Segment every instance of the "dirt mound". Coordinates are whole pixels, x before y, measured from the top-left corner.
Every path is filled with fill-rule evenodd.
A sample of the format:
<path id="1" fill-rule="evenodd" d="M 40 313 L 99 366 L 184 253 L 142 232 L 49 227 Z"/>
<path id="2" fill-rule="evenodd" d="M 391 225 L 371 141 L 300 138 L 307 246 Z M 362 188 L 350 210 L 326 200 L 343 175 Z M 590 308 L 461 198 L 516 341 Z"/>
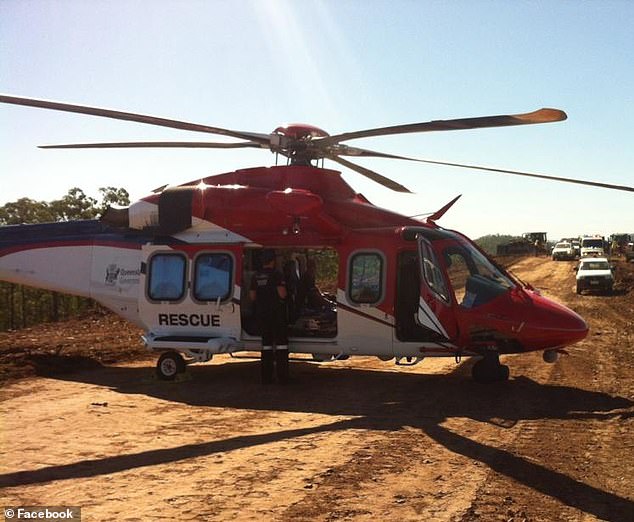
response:
<path id="1" fill-rule="evenodd" d="M 634 262 L 630 262 L 628 263 L 623 260 L 616 261 L 616 281 L 615 290 L 619 291 L 625 294 L 629 294 L 634 293 Z"/>
<path id="2" fill-rule="evenodd" d="M 134 359 L 148 355 L 140 338 L 141 330 L 110 312 L 102 311 L 93 311 L 83 316 L 56 323 L 47 323 L 17 331 L 0 332 L 0 382 L 11 379 L 39 375 L 52 375 L 95 366 Z"/>

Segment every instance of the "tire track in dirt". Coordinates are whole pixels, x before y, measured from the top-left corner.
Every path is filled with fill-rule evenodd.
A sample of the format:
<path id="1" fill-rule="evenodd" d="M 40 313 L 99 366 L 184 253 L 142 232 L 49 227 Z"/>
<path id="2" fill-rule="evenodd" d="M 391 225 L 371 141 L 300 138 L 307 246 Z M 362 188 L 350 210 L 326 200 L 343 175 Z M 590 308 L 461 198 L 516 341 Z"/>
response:
<path id="1" fill-rule="evenodd" d="M 539 372 L 545 384 L 560 384 L 594 393 L 599 403 L 606 401 L 608 396 L 622 399 L 622 408 L 600 409 L 577 415 L 573 412 L 565 419 L 543 419 L 529 425 L 525 424 L 515 440 L 507 448 L 507 452 L 542 466 L 542 470 L 533 469 L 534 475 L 519 482 L 510 480 L 503 474 L 491 472 L 478 492 L 476 500 L 462 518 L 463 521 L 482 520 L 629 520 L 634 514 L 634 481 L 628 471 L 634 462 L 634 444 L 631 437 L 632 423 L 632 343 L 623 343 L 623 339 L 631 339 L 631 323 L 623 312 L 627 299 L 610 296 L 603 297 L 577 296 L 574 292 L 573 263 L 559 263 L 527 258 L 512 268 L 525 280 L 582 314 L 589 322 L 591 329 L 589 339 L 569 349 L 571 356 L 559 361 L 546 376 Z M 526 358 L 513 367 L 513 373 L 533 372 L 537 363 Z M 545 412 L 558 407 L 556 403 L 538 404 Z M 512 458 L 499 465 L 513 466 Z"/>

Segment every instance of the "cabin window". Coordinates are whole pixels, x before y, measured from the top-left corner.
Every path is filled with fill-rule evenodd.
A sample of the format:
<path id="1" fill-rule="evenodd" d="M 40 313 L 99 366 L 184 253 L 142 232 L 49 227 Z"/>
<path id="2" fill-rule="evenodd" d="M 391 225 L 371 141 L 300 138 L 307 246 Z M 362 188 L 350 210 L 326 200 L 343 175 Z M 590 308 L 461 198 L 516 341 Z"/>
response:
<path id="1" fill-rule="evenodd" d="M 375 304 L 380 301 L 382 296 L 383 284 L 384 262 L 383 257 L 378 253 L 373 252 L 369 253 L 356 253 L 351 259 L 350 266 L 350 282 L 349 295 L 352 302 L 359 304 Z"/>
<path id="2" fill-rule="evenodd" d="M 157 301 L 178 301 L 184 297 L 186 286 L 186 259 L 184 255 L 173 253 L 162 253 L 153 255 L 149 264 L 149 272 L 148 295 L 149 299 Z"/>
<path id="3" fill-rule="evenodd" d="M 225 301 L 231 297 L 231 287 L 233 268 L 233 260 L 230 254 L 224 253 L 206 253 L 198 256 L 195 261 L 194 288 L 193 295 L 195 300 L 202 301 Z"/>

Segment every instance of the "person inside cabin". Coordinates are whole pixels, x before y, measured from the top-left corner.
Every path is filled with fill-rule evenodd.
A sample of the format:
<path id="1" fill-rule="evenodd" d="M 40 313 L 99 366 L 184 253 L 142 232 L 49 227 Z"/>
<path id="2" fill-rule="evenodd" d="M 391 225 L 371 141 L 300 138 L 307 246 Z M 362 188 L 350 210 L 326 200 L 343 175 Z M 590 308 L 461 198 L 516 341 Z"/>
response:
<path id="1" fill-rule="evenodd" d="M 307 309 L 316 310 L 320 310 L 330 305 L 330 303 L 322 294 L 316 284 L 317 265 L 314 258 L 308 258 L 306 264 L 306 269 L 300 278 L 298 285 L 296 302 L 299 310 Z"/>
<path id="2" fill-rule="evenodd" d="M 300 278 L 300 273 L 298 265 L 298 260 L 291 257 L 284 264 L 283 268 L 284 278 L 286 283 L 287 295 L 286 302 L 287 306 L 288 324 L 291 325 L 296 321 L 300 314 L 300 312 L 297 301 L 297 295 Z"/>
<path id="3" fill-rule="evenodd" d="M 249 295 L 255 306 L 255 314 L 262 333 L 261 370 L 262 383 L 267 384 L 273 383 L 274 370 L 277 375 L 277 379 L 280 384 L 288 383 L 289 373 L 288 331 L 285 304 L 287 293 L 286 285 L 283 274 L 276 269 L 276 256 L 274 250 L 262 250 L 261 263 L 262 267 L 254 273 L 251 282 Z"/>

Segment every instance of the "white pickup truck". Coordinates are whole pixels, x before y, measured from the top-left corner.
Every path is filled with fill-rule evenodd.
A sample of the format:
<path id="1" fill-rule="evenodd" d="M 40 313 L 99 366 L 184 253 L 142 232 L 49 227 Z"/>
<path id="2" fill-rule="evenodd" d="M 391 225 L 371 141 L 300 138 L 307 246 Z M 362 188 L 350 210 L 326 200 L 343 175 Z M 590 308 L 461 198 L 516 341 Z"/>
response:
<path id="1" fill-rule="evenodd" d="M 569 242 L 559 242 L 553 247 L 551 254 L 553 260 L 573 260 L 576 256 L 575 251 L 573 245 Z"/>
<path id="2" fill-rule="evenodd" d="M 603 257 L 589 257 L 587 258 L 582 258 L 577 269 L 576 280 L 576 292 L 580 295 L 584 290 L 591 291 L 598 291 L 612 293 L 614 282 L 614 275 L 613 270 L 607 258 Z"/>

